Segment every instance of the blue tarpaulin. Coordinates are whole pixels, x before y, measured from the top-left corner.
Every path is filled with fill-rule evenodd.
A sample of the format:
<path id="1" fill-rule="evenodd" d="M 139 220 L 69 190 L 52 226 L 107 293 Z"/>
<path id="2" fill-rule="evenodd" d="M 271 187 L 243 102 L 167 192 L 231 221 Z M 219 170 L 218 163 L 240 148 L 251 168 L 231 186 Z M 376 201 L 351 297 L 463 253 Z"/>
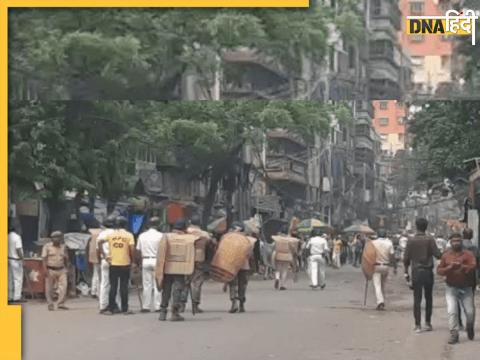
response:
<path id="1" fill-rule="evenodd" d="M 140 231 L 145 220 L 145 215 L 139 214 L 130 214 L 128 218 L 129 222 L 129 228 L 131 232 L 135 235 L 137 235 Z"/>

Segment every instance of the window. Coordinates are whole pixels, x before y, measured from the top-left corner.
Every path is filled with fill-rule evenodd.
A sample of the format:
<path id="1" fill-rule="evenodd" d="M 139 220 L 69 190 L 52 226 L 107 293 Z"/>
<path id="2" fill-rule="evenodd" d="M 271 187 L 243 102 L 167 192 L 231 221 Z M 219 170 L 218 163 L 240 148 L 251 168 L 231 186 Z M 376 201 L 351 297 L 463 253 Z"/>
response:
<path id="1" fill-rule="evenodd" d="M 424 2 L 416 1 L 414 2 L 410 2 L 410 14 L 414 16 L 419 15 L 423 15 L 424 13 Z"/>
<path id="2" fill-rule="evenodd" d="M 398 124 L 400 125 L 404 125 L 404 117 L 398 117 L 397 120 Z"/>
<path id="3" fill-rule="evenodd" d="M 445 55 L 443 56 L 441 56 L 441 68 L 444 70 L 448 69 L 450 66 L 450 57 Z"/>
<path id="4" fill-rule="evenodd" d="M 329 56 L 330 70 L 334 72 L 335 70 L 335 50 L 333 46 L 331 46 L 330 49 Z"/>
<path id="5" fill-rule="evenodd" d="M 424 35 L 420 35 L 414 34 L 416 35 L 410 35 L 411 42 L 417 42 L 415 43 L 422 42 L 424 41 Z"/>
<path id="6" fill-rule="evenodd" d="M 397 108 L 402 108 L 403 106 L 403 102 L 401 101 L 397 101 L 396 104 Z"/>
<path id="7" fill-rule="evenodd" d="M 380 15 L 381 13 L 381 0 L 373 0 L 372 9 L 373 14 L 376 15 Z"/>
<path id="8" fill-rule="evenodd" d="M 354 69 L 356 68 L 356 52 L 354 47 L 350 45 L 348 53 L 349 61 L 349 68 Z"/>
<path id="9" fill-rule="evenodd" d="M 398 134 L 398 141 L 402 143 L 404 142 L 404 134 L 400 134 L 402 133 Z"/>
<path id="10" fill-rule="evenodd" d="M 389 123 L 389 119 L 387 118 L 380 118 L 379 121 L 380 126 L 388 126 Z"/>
<path id="11" fill-rule="evenodd" d="M 380 104 L 380 109 L 383 110 L 387 110 L 388 108 L 388 102 L 386 101 L 381 101 Z"/>
<path id="12" fill-rule="evenodd" d="M 413 56 L 411 57 L 412 63 L 412 65 L 416 67 L 423 67 L 424 63 L 424 57 L 420 56 Z"/>

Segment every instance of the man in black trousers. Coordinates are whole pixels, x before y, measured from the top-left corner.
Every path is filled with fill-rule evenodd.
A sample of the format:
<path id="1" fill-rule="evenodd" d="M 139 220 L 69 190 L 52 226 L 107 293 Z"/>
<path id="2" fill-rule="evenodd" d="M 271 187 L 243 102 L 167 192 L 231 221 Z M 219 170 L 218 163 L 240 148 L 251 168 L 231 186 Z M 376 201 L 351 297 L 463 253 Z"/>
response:
<path id="1" fill-rule="evenodd" d="M 432 331 L 433 329 L 431 324 L 433 296 L 434 275 L 433 270 L 434 264 L 433 257 L 439 259 L 441 255 L 433 237 L 426 234 L 428 222 L 425 218 L 416 218 L 416 224 L 417 232 L 414 237 L 407 242 L 404 258 L 404 265 L 405 277 L 408 283 L 410 281 L 409 268 L 411 265 L 411 274 L 414 297 L 414 310 L 415 326 L 414 331 L 418 333 L 422 332 L 421 323 L 421 307 L 422 297 L 424 293 L 426 303 L 425 326 L 425 331 Z"/>

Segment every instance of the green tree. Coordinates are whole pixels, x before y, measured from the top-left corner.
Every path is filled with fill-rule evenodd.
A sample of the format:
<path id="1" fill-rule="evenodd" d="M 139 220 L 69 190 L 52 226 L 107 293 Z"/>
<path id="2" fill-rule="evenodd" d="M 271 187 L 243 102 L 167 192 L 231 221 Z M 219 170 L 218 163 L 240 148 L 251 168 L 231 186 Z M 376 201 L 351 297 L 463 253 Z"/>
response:
<path id="1" fill-rule="evenodd" d="M 438 101 L 436 102 L 429 102 L 423 105 L 421 111 L 416 112 L 409 130 L 414 136 L 413 144 L 417 161 L 417 169 L 420 179 L 436 181 L 444 177 L 452 178 L 464 175 L 464 166 L 463 161 L 469 158 L 478 157 L 480 153 L 480 144 L 478 140 L 480 135 L 480 101 Z"/>
<path id="2" fill-rule="evenodd" d="M 42 99 L 178 99 L 178 86 L 183 75 L 187 72 L 195 72 L 206 89 L 212 84 L 224 51 L 241 47 L 253 48 L 272 57 L 293 77 L 300 75 L 303 56 L 320 63 L 326 54 L 327 24 L 336 21 L 347 37 L 362 33 L 358 30 L 359 20 L 354 2 L 349 0 L 342 0 L 339 17 L 318 4 L 308 9 L 73 9 L 15 9 L 10 15 L 10 46 L 9 57 L 11 93 L 12 98 L 24 99 L 32 89 Z"/>
<path id="3" fill-rule="evenodd" d="M 239 184 L 238 179 L 243 162 L 241 157 L 243 146 L 249 144 L 261 149 L 262 135 L 272 129 L 283 128 L 302 136 L 308 143 L 312 143 L 314 133 L 328 134 L 330 115 L 334 113 L 345 116 L 346 112 L 344 106 L 333 106 L 325 103 L 296 101 L 222 101 L 220 102 L 175 102 L 164 104 L 154 103 L 155 110 L 151 111 L 152 117 L 146 120 L 148 129 L 146 133 L 151 144 L 161 144 L 159 149 L 166 160 L 181 166 L 186 176 L 208 179 L 208 190 L 204 205 L 204 223 L 208 220 L 217 191 L 221 183 L 230 200 L 235 189 Z"/>

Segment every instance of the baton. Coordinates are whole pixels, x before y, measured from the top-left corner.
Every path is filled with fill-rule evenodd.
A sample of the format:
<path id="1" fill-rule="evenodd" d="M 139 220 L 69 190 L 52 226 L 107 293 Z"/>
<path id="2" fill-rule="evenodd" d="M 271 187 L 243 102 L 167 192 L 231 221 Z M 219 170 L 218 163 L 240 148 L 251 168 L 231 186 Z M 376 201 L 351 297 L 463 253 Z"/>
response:
<path id="1" fill-rule="evenodd" d="M 363 306 L 365 307 L 367 302 L 368 286 L 369 281 L 370 280 L 366 279 L 365 288 L 364 297 L 364 301 Z"/>

